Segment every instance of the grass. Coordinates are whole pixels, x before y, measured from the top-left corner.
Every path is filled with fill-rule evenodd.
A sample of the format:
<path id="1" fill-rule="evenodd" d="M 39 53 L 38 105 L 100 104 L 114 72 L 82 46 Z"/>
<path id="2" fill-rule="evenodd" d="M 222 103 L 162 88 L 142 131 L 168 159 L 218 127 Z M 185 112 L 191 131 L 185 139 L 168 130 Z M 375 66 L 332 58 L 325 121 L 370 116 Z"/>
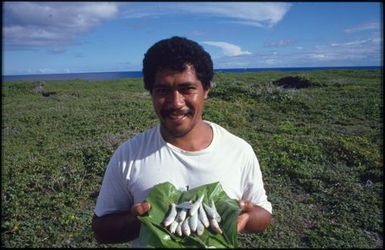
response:
<path id="1" fill-rule="evenodd" d="M 205 107 L 204 118 L 217 123 L 246 140 L 252 145 L 260 162 L 268 196 L 273 206 L 273 222 L 264 233 L 239 235 L 240 246 L 247 248 L 336 248 L 383 248 L 383 93 L 382 70 L 321 70 L 319 71 L 294 72 L 217 73 L 215 79 L 216 87 L 211 91 Z M 130 244 L 103 245 L 95 242 L 91 228 L 91 221 L 97 196 L 108 160 L 119 144 L 136 134 L 145 130 L 158 122 L 153 110 L 149 94 L 143 89 L 142 78 L 111 81 L 46 81 L 43 90 L 52 94 L 45 96 L 35 91 L 35 81 L 4 82 L 2 88 L 2 188 L 1 247 L 126 247 Z M 298 76 L 313 82 L 312 87 L 300 89 L 285 89 L 275 86 L 272 82 L 287 76 Z"/>

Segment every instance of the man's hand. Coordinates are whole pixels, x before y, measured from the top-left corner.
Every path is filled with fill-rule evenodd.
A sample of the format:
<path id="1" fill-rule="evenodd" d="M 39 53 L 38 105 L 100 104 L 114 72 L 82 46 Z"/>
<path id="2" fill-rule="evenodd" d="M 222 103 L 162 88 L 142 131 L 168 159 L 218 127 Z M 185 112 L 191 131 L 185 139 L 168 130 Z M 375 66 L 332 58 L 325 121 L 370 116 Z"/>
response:
<path id="1" fill-rule="evenodd" d="M 146 214 L 151 208 L 151 205 L 147 201 L 142 203 L 138 203 L 133 205 L 129 211 L 119 213 L 109 214 L 99 217 L 94 214 L 92 227 L 95 235 L 96 240 L 100 243 L 118 243 L 130 241 L 138 237 L 140 230 L 140 223 L 136 216 Z"/>
<path id="2" fill-rule="evenodd" d="M 252 202 L 246 200 L 242 200 L 238 203 L 241 209 L 241 212 L 237 220 L 237 229 L 238 233 L 245 233 L 260 232 L 264 231 L 269 224 L 271 220 L 271 214 L 263 208 L 253 204 Z"/>
<path id="3" fill-rule="evenodd" d="M 131 213 L 136 216 L 145 214 L 146 213 L 151 209 L 151 204 L 147 202 L 142 202 L 144 203 L 138 203 L 134 204 L 131 208 Z"/>

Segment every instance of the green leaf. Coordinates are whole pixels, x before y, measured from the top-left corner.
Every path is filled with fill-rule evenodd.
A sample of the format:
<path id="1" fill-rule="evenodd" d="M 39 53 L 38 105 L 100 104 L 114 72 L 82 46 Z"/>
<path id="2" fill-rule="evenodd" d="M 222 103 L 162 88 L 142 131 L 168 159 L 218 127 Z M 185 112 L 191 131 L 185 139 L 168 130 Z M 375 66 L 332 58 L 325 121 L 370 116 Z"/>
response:
<path id="1" fill-rule="evenodd" d="M 237 200 L 229 198 L 223 189 L 219 182 L 208 184 L 183 192 L 179 191 L 169 182 L 165 182 L 154 186 L 151 190 L 146 200 L 152 207 L 148 214 L 138 217 L 142 224 L 140 231 L 139 239 L 142 245 L 146 247 L 161 247 L 170 248 L 193 247 L 205 248 L 209 247 L 224 248 L 234 248 L 238 247 L 238 236 L 236 227 L 236 223 L 240 210 Z M 168 212 L 171 201 L 177 204 L 190 200 L 195 201 L 203 194 L 205 195 L 203 202 L 210 205 L 212 200 L 215 202 L 218 213 L 222 216 L 222 220 L 219 224 L 224 234 L 217 234 L 212 232 L 210 228 L 205 229 L 203 235 L 199 236 L 195 234 L 188 236 L 179 236 L 176 234 L 171 234 L 168 229 L 164 227 L 161 223 Z"/>

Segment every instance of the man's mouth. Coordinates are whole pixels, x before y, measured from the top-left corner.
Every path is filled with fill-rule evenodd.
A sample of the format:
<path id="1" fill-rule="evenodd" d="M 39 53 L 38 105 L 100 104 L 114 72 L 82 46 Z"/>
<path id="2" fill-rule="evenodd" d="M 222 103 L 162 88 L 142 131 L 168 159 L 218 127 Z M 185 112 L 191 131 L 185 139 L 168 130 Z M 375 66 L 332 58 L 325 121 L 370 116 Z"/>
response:
<path id="1" fill-rule="evenodd" d="M 193 113 L 191 109 L 181 109 L 179 110 L 165 110 L 161 112 L 161 113 L 163 117 L 167 117 L 173 120 L 178 120 L 182 119 L 186 116 Z"/>

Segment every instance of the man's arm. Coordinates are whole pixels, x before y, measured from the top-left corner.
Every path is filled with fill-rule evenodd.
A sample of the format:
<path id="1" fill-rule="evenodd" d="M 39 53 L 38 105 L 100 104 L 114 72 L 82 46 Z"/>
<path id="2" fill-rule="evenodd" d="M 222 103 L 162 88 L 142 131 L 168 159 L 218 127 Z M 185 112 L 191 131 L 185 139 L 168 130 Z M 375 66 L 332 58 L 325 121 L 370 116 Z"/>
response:
<path id="1" fill-rule="evenodd" d="M 237 223 L 237 229 L 239 233 L 244 233 L 261 232 L 265 230 L 270 223 L 272 216 L 268 211 L 261 207 L 255 205 L 249 201 L 240 200 L 241 213 L 238 218 Z"/>
<path id="2" fill-rule="evenodd" d="M 132 207 L 130 211 L 119 213 L 109 214 L 99 217 L 94 215 L 92 223 L 92 228 L 94 232 L 95 238 L 99 243 L 109 244 L 112 243 L 121 243 L 130 241 L 136 239 L 139 235 L 140 227 L 140 223 L 138 219 L 137 220 L 137 215 L 142 215 L 148 211 L 151 207 L 149 203 L 144 202 L 136 204 Z"/>

